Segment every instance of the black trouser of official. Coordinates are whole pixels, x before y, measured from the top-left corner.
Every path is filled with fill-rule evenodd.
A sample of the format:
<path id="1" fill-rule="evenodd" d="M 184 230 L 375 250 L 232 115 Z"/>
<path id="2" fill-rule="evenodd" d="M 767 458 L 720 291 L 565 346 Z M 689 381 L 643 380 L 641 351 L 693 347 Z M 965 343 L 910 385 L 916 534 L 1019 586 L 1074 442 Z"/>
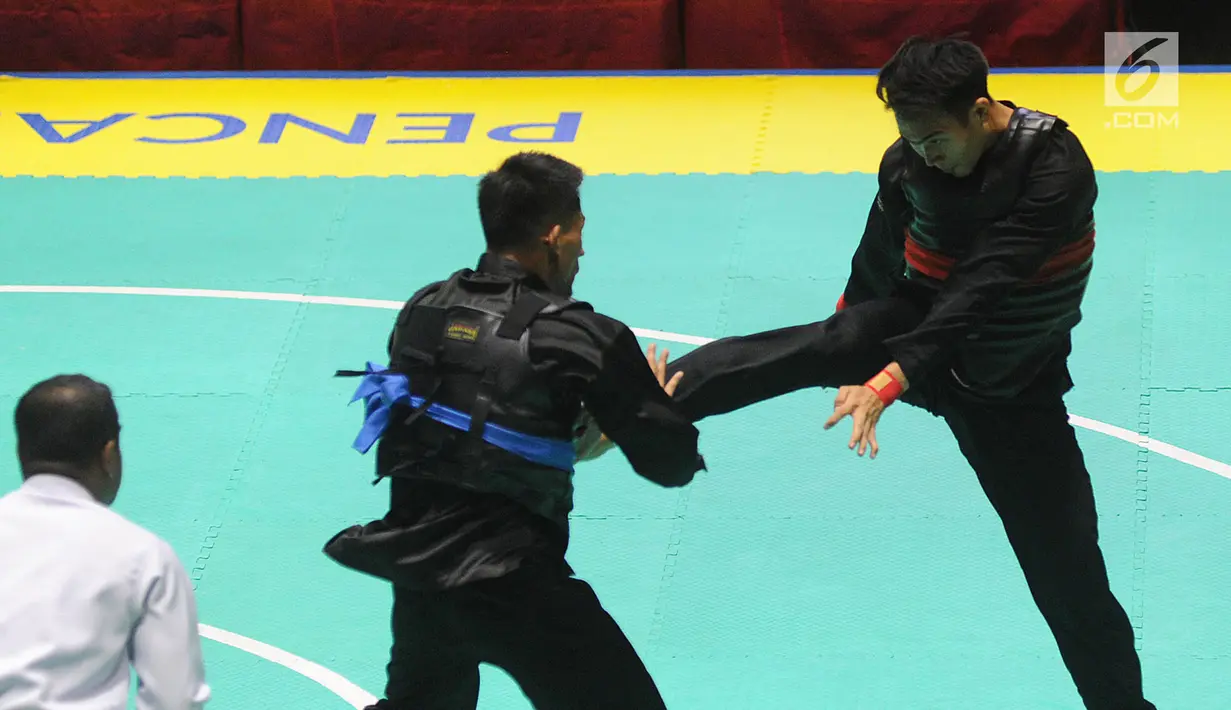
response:
<path id="1" fill-rule="evenodd" d="M 537 710 L 665 710 L 665 705 L 655 684 L 632 645 L 586 582 L 561 572 L 520 570 L 504 577 L 481 581 L 442 591 L 421 591 L 395 586 L 392 622 L 394 639 L 384 706 L 396 710 L 475 710 L 478 700 L 481 662 L 506 670 Z"/>
<path id="2" fill-rule="evenodd" d="M 970 397 L 948 374 L 927 382 L 912 382 L 902 400 L 944 418 L 1000 518 L 1035 601 L 1052 632 L 1085 706 L 1092 710 L 1153 710 L 1154 706 L 1143 699 L 1142 676 L 1130 620 L 1110 589 L 1104 561 L 1098 542 L 1097 513 L 1090 478 L 1062 398 L 1069 384 L 1064 352 L 1027 392 L 1012 400 L 992 401 Z M 849 307 L 823 322 L 714 341 L 669 364 L 670 372 L 685 372 L 673 399 L 695 421 L 807 387 L 835 387 L 862 384 L 892 359 L 882 342 L 888 336 L 910 331 L 922 316 L 920 308 L 905 300 L 887 299 Z"/>

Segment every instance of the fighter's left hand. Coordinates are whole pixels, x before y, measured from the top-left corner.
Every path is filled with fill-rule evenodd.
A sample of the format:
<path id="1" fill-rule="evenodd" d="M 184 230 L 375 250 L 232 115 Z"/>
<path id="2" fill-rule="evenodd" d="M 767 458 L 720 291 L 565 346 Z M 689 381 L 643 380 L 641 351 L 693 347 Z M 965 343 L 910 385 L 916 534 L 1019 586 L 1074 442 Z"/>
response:
<path id="1" fill-rule="evenodd" d="M 575 427 L 574 436 L 574 444 L 577 462 L 595 460 L 610 451 L 615 445 L 599 428 L 592 415 L 584 410 Z"/>
<path id="2" fill-rule="evenodd" d="M 578 447 L 577 462 L 594 460 L 604 455 L 614 448 L 615 444 L 604 435 L 600 434 L 598 439 L 591 444 L 583 444 Z"/>
<path id="3" fill-rule="evenodd" d="M 825 430 L 830 429 L 848 415 L 852 418 L 853 426 L 849 448 L 854 449 L 858 443 L 857 455 L 862 456 L 870 449 L 870 457 L 874 459 L 879 450 L 876 434 L 876 425 L 886 407 L 874 390 L 862 385 L 841 387 L 835 402 L 834 412 L 824 425 Z"/>

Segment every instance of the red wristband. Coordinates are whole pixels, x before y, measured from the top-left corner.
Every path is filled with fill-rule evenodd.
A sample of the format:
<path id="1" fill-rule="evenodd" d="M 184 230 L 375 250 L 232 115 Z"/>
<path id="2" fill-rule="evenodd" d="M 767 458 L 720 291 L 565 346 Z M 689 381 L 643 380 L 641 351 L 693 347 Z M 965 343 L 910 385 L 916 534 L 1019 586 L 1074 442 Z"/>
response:
<path id="1" fill-rule="evenodd" d="M 903 390 L 902 385 L 898 379 L 886 370 L 882 371 L 868 381 L 865 385 L 874 392 L 886 407 L 893 403 L 901 394 Z"/>
<path id="2" fill-rule="evenodd" d="M 842 294 L 837 302 L 835 311 L 839 311 L 843 310 L 846 306 L 844 294 Z"/>

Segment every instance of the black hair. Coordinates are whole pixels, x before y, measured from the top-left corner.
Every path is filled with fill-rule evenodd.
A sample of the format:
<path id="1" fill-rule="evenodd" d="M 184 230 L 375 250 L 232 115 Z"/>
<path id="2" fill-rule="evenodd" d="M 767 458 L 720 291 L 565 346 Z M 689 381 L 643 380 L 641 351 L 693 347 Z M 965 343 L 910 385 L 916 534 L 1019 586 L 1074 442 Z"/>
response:
<path id="1" fill-rule="evenodd" d="M 991 98 L 988 91 L 989 66 L 986 57 L 978 46 L 957 36 L 936 40 L 915 36 L 906 40 L 879 72 L 876 89 L 877 95 L 898 118 L 906 121 L 927 120 L 948 114 L 965 127 L 970 109 L 978 98 Z"/>
<path id="2" fill-rule="evenodd" d="M 97 459 L 107 443 L 118 438 L 120 428 L 118 414 L 110 388 L 82 374 L 56 376 L 34 385 L 19 401 L 15 413 L 19 460 L 24 464 L 59 464 L 73 466 L 85 466 Z"/>
<path id="3" fill-rule="evenodd" d="M 497 170 L 489 172 L 480 180 L 478 194 L 480 217 L 489 252 L 498 252 L 523 248 L 531 245 L 554 226 L 571 227 L 581 215 L 580 190 L 584 175 L 580 168 L 556 156 L 539 152 L 523 152 L 507 158 Z"/>

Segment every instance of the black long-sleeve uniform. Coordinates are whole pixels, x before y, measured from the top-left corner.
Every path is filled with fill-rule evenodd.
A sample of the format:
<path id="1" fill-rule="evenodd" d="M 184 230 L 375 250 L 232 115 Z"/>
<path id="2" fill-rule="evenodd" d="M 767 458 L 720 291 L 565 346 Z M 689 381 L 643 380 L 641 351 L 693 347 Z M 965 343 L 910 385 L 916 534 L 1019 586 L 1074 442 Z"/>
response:
<path id="1" fill-rule="evenodd" d="M 695 421 L 807 387 L 859 385 L 896 360 L 910 381 L 902 400 L 944 418 L 1000 517 L 1035 600 L 1051 630 L 1084 703 L 1092 710 L 1153 710 L 1143 698 L 1141 672 L 1129 619 L 1109 588 L 1104 561 L 1098 545 L 1097 515 L 1089 476 L 1062 398 L 1073 385 L 1066 362 L 1093 260 L 1093 207 L 1098 193 L 1093 168 L 1078 139 L 1060 119 L 1014 107 L 1013 118 L 968 178 L 955 178 L 931 168 L 901 140 L 887 149 L 879 169 L 879 189 L 835 315 L 821 322 L 715 341 L 673 362 L 669 369 L 685 373 L 675 400 Z"/>
<path id="2" fill-rule="evenodd" d="M 1081 320 L 1080 308 L 1093 264 L 1094 208 L 1098 190 L 1093 167 L 1077 137 L 1061 124 L 1046 137 L 1033 160 L 1020 167 L 1015 159 L 1023 120 L 1019 117 L 986 153 L 972 179 L 959 179 L 927 167 L 923 159 L 900 139 L 885 152 L 878 174 L 879 190 L 862 239 L 852 260 L 851 274 L 841 300 L 847 306 L 898 293 L 904 279 L 924 297 L 926 315 L 911 331 L 886 339 L 887 351 L 913 383 L 946 368 L 971 391 L 994 398 L 1014 397 L 1026 389 L 1058 354 L 1067 355 L 1069 333 Z"/>
<path id="3" fill-rule="evenodd" d="M 660 708 L 664 706 L 653 681 L 629 642 L 586 583 L 574 577 L 565 559 L 571 499 L 554 520 L 535 514 L 506 497 L 393 475 L 389 513 L 382 520 L 345 530 L 325 545 L 331 558 L 394 582 L 393 648 L 383 709 L 473 710 L 477 701 L 480 662 L 494 663 L 508 671 L 539 710 L 587 708 Z M 538 316 L 529 327 L 528 354 L 535 370 L 553 384 L 553 394 L 565 401 L 580 400 L 599 427 L 621 450 L 637 473 L 660 486 L 685 486 L 705 464 L 698 451 L 698 430 L 659 386 L 632 331 L 622 323 L 592 311 L 571 309 Z M 523 289 L 547 291 L 547 285 L 510 260 L 484 254 L 477 270 L 518 280 Z M 422 420 L 423 426 L 444 427 L 436 421 Z"/>

